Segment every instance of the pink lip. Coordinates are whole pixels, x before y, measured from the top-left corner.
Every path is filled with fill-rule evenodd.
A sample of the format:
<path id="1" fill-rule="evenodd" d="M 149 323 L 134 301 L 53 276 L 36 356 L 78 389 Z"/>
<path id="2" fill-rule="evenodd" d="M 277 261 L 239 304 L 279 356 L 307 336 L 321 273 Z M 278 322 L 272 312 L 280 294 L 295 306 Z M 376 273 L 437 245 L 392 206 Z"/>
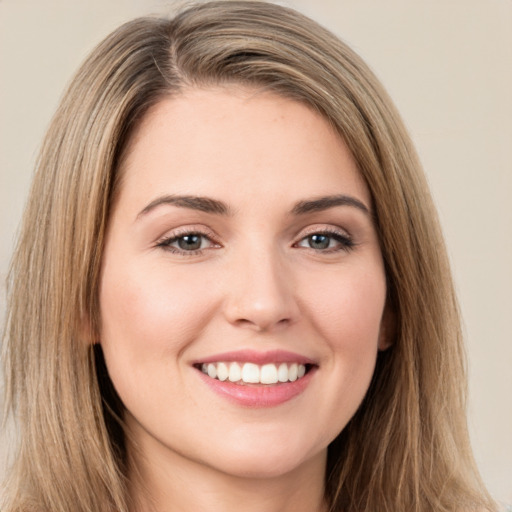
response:
<path id="1" fill-rule="evenodd" d="M 273 407 L 284 403 L 299 395 L 306 389 L 318 367 L 317 363 L 308 357 L 292 352 L 280 350 L 274 350 L 263 352 L 252 350 L 239 350 L 219 353 L 191 363 L 196 367 L 199 376 L 208 387 L 217 394 L 240 406 L 255 408 Z M 281 383 L 273 385 L 253 384 L 238 384 L 227 381 L 222 381 L 211 378 L 202 372 L 199 367 L 202 364 L 213 363 L 218 362 L 238 362 L 243 363 L 247 362 L 262 365 L 272 363 L 296 363 L 311 366 L 305 376 L 293 382 Z"/>
<path id="2" fill-rule="evenodd" d="M 247 362 L 261 365 L 271 363 L 284 363 L 282 362 L 316 365 L 317 363 L 309 358 L 292 352 L 277 350 L 262 352 L 251 350 L 240 350 L 238 351 L 231 351 L 213 355 L 193 362 L 194 365 L 205 363 L 228 362 Z"/>
<path id="3" fill-rule="evenodd" d="M 312 367 L 305 376 L 293 382 L 282 383 L 273 385 L 262 385 L 255 384 L 243 385 L 211 378 L 198 369 L 197 374 L 210 389 L 219 395 L 240 406 L 252 408 L 257 408 L 274 407 L 284 403 L 303 393 L 316 372 L 317 367 Z"/>

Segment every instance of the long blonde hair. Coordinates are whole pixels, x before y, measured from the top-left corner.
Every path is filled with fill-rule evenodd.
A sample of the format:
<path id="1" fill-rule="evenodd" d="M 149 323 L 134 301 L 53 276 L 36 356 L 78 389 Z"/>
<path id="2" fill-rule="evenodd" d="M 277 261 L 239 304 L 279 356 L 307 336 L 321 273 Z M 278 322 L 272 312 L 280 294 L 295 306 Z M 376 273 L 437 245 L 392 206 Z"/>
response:
<path id="1" fill-rule="evenodd" d="M 220 1 L 194 5 L 171 19 L 141 18 L 124 25 L 107 37 L 92 53 L 75 76 L 61 102 L 43 144 L 10 273 L 8 311 L 3 350 L 8 408 L 18 419 L 20 440 L 19 449 L 7 486 L 5 512 L 33 510 L 59 512 L 127 511 L 125 453 L 121 423 L 122 409 L 106 373 L 100 350 L 92 348 L 99 325 L 98 280 L 109 210 L 120 179 L 116 170 L 132 131 L 148 109 L 165 96 L 177 95 L 186 87 L 236 83 L 260 87 L 304 103 L 322 114 L 346 141 L 372 194 L 381 248 L 387 272 L 390 305 L 395 319 L 395 339 L 392 348 L 379 354 L 376 371 L 365 400 L 355 416 L 329 448 L 326 493 L 333 512 L 494 510 L 494 506 L 483 488 L 472 459 L 465 419 L 465 370 L 458 311 L 445 250 L 436 215 L 415 151 L 391 100 L 363 61 L 327 30 L 293 10 L 266 3 L 247 1 Z"/>

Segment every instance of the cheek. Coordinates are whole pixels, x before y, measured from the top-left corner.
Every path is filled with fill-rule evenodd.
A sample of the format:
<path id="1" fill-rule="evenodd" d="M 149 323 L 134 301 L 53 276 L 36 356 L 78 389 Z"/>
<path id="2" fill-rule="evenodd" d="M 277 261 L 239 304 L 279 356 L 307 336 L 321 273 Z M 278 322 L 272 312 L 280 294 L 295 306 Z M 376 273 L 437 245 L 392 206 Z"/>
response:
<path id="1" fill-rule="evenodd" d="M 343 269 L 328 279 L 324 279 L 325 285 L 314 292 L 315 287 L 310 285 L 308 307 L 313 328 L 325 345 L 321 366 L 329 378 L 329 384 L 324 387 L 329 390 L 323 398 L 325 410 L 335 411 L 334 433 L 339 432 L 355 412 L 363 399 L 373 376 L 378 350 L 381 325 L 386 297 L 386 283 L 382 265 L 374 264 L 369 270 L 355 267 Z"/>
<path id="2" fill-rule="evenodd" d="M 307 303 L 316 328 L 323 333 L 325 338 L 335 352 L 339 350 L 364 353 L 368 350 L 376 350 L 378 345 L 380 328 L 386 297 L 386 286 L 384 274 L 377 265 L 374 271 L 370 273 L 349 269 L 325 280 L 325 286 L 317 287 L 307 284 L 309 291 L 303 295 L 311 298 Z"/>
<path id="3" fill-rule="evenodd" d="M 376 265 L 376 272 L 370 273 L 347 272 L 344 277 L 340 275 L 338 279 L 332 279 L 324 288 L 322 293 L 310 291 L 311 300 L 309 308 L 314 328 L 326 346 L 321 363 L 321 369 L 325 377 L 321 393 L 317 394 L 317 406 L 325 415 L 320 420 L 325 427 L 323 440 L 327 444 L 332 441 L 347 424 L 358 409 L 368 389 L 374 372 L 377 355 L 381 325 L 386 296 L 386 285 L 383 271 Z"/>
<path id="4" fill-rule="evenodd" d="M 141 268 L 125 263 L 110 266 L 107 261 L 104 270 L 100 293 L 101 327 L 101 342 L 109 368 L 113 374 L 123 366 L 128 366 L 136 373 L 145 371 L 145 363 L 176 360 L 167 356 L 179 354 L 200 332 L 208 318 L 208 304 L 211 300 L 208 296 L 203 279 L 198 275 L 164 271 L 157 265 Z"/>
<path id="5" fill-rule="evenodd" d="M 162 271 L 162 265 L 134 266 L 118 258 L 115 265 L 105 264 L 100 291 L 101 333 L 100 340 L 109 374 L 117 392 L 128 411 L 135 411 L 143 418 L 154 418 L 155 422 L 167 422 L 165 408 L 154 407 L 155 395 L 159 396 L 159 404 L 173 396 L 173 407 L 179 408 L 192 399 L 186 392 L 187 388 L 183 384 L 185 378 L 181 355 L 200 333 L 207 319 L 207 305 L 212 299 L 202 292 L 205 280 L 190 274 L 169 272 L 169 267 Z M 173 391 L 178 388 L 186 391 L 180 395 Z"/>

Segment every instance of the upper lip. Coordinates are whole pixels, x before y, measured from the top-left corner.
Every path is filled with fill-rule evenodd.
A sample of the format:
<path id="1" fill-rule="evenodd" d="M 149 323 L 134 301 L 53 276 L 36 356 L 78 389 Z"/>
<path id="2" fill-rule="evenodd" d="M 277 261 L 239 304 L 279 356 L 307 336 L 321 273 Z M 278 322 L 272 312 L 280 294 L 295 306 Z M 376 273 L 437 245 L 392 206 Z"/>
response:
<path id="1" fill-rule="evenodd" d="M 315 361 L 305 356 L 293 352 L 280 350 L 261 351 L 249 350 L 239 350 L 215 354 L 193 362 L 193 365 L 205 363 L 228 362 L 247 362 L 260 365 L 272 363 L 294 363 L 316 365 Z"/>

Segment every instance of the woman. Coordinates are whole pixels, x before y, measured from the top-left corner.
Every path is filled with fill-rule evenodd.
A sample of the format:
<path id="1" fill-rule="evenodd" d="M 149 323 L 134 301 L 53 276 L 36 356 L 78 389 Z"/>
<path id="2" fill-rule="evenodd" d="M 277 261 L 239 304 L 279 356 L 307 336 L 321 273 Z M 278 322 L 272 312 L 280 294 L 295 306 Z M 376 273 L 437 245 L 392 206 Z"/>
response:
<path id="1" fill-rule="evenodd" d="M 12 269 L 5 353 L 8 404 L 20 420 L 20 448 L 8 487 L 6 510 L 222 510 L 395 511 L 494 510 L 474 468 L 465 424 L 463 351 L 456 302 L 436 216 L 415 152 L 392 103 L 365 64 L 333 35 L 292 10 L 257 2 L 213 2 L 192 7 L 171 20 L 140 19 L 123 26 L 101 43 L 77 73 L 56 114 L 43 146 Z"/>

